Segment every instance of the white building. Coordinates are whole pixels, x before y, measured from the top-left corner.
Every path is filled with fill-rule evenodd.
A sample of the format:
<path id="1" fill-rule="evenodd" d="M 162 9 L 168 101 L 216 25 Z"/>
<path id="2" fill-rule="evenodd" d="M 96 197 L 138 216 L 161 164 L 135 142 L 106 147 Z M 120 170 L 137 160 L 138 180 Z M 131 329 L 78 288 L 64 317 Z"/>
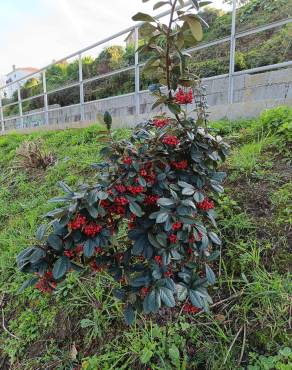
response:
<path id="1" fill-rule="evenodd" d="M 13 70 L 6 75 L 6 77 L 5 84 L 9 84 L 12 83 L 33 73 L 35 73 L 33 77 L 35 78 L 39 78 L 40 74 L 36 72 L 40 71 L 36 68 L 30 67 L 17 68 L 13 65 Z M 5 97 L 10 98 L 11 98 L 13 94 L 17 89 L 17 85 L 15 84 L 10 86 L 5 89 Z M 21 87 L 29 78 L 24 80 L 20 82 Z"/>

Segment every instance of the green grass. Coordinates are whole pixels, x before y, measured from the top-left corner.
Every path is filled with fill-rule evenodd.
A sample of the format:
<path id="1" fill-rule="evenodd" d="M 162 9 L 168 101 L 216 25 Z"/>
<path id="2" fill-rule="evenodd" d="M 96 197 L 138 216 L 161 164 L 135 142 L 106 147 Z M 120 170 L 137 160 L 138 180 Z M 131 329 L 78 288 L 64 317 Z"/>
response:
<path id="1" fill-rule="evenodd" d="M 224 242 L 217 268 L 218 280 L 211 294 L 214 298 L 214 305 L 209 314 L 186 315 L 180 312 L 161 311 L 158 316 L 140 316 L 133 327 L 126 327 L 123 321 L 121 305 L 108 293 L 113 281 L 106 275 L 93 275 L 72 273 L 64 284 L 60 285 L 53 296 L 46 296 L 31 288 L 22 293 L 17 291 L 26 277 L 17 270 L 15 264 L 15 255 L 26 246 L 34 243 L 35 231 L 44 214 L 54 206 L 46 201 L 60 193 L 57 182 L 63 180 L 73 187 L 82 182 L 95 181 L 95 172 L 89 165 L 98 161 L 100 146 L 98 136 L 103 127 L 96 125 L 83 129 L 36 133 L 29 135 L 13 134 L 0 138 L 0 297 L 3 297 L 3 316 L 6 330 L 0 331 L 0 367 L 15 370 L 55 369 L 59 370 L 76 369 L 80 366 L 86 370 L 105 369 L 223 369 L 274 369 L 265 365 L 269 363 L 277 364 L 273 367 L 286 370 L 291 357 L 289 350 L 291 339 L 289 335 L 289 321 L 291 286 L 291 276 L 288 272 L 291 261 L 288 248 L 288 238 L 290 216 L 291 184 L 287 170 L 288 156 L 286 136 L 264 131 L 261 118 L 257 120 L 232 122 L 222 121 L 212 124 L 213 129 L 221 132 L 232 145 L 232 153 L 225 167 L 229 175 L 225 193 L 218 201 L 219 226 Z M 55 153 L 58 162 L 39 177 L 33 180 L 28 174 L 14 169 L 15 151 L 23 141 L 41 139 L 46 150 Z M 114 133 L 120 138 L 128 135 L 128 130 L 120 130 Z M 262 202 L 268 207 L 267 212 L 259 212 Z M 277 130 L 287 118 L 285 114 L 277 125 Z M 254 206 L 259 197 L 259 206 Z"/>

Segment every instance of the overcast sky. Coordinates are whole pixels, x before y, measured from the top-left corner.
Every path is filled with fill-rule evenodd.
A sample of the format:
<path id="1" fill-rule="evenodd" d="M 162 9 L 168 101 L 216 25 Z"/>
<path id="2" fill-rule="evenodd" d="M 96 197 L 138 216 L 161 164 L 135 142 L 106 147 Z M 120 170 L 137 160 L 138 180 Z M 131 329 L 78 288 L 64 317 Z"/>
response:
<path id="1" fill-rule="evenodd" d="M 40 68 L 48 64 L 54 59 L 59 59 L 93 43 L 132 25 L 131 16 L 139 11 L 149 11 L 154 1 L 144 4 L 139 0 L 0 0 L 0 75 L 10 72 L 14 63 L 18 67 L 35 67 Z M 222 0 L 214 0 L 214 4 L 218 6 L 222 5 Z"/>

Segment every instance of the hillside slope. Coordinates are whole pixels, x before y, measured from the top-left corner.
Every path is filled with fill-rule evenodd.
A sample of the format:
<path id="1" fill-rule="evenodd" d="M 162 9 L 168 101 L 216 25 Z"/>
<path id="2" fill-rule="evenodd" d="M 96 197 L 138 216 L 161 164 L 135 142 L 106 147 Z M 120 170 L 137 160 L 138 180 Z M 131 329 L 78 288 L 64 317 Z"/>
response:
<path id="1" fill-rule="evenodd" d="M 291 196 L 292 190 L 291 155 L 291 139 L 292 109 L 284 107 L 265 112 L 258 120 L 229 122 L 222 121 L 211 124 L 212 131 L 223 135 L 232 146 L 232 153 L 224 166 L 228 174 L 225 194 L 218 199 L 219 221 L 224 243 L 217 269 L 219 277 L 212 294 L 214 301 L 210 314 L 198 313 L 194 315 L 163 309 L 158 316 L 140 317 L 135 326 L 129 328 L 123 323 L 121 305 L 102 288 L 110 284 L 108 276 L 92 273 L 79 275 L 73 272 L 66 282 L 59 287 L 54 295 L 44 295 L 31 288 L 19 294 L 19 288 L 26 277 L 16 269 L 14 256 L 26 246 L 33 244 L 35 232 L 43 214 L 54 207 L 48 200 L 61 192 L 55 183 L 61 180 L 74 187 L 79 183 L 93 181 L 95 172 L 89 165 L 98 161 L 100 146 L 98 135 L 102 127 L 95 125 L 88 128 L 35 134 L 27 136 L 16 134 L 0 137 L 0 280 L 0 298 L 2 313 L 2 326 L 0 330 L 0 368 L 15 370 L 58 369 L 198 369 L 289 369 L 292 361 L 291 322 L 291 275 L 288 271 L 292 267 L 291 254 Z M 41 140 L 40 146 L 56 158 L 55 164 L 44 170 L 26 172 L 17 168 L 16 150 L 27 141 Z M 114 134 L 120 138 L 128 134 L 128 130 L 119 130 Z"/>

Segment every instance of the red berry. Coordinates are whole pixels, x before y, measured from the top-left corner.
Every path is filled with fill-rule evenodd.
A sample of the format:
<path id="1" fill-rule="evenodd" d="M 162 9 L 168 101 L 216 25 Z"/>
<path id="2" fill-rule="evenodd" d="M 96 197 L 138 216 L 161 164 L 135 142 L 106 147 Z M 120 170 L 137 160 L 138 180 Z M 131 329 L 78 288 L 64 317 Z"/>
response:
<path id="1" fill-rule="evenodd" d="M 166 126 L 169 122 L 169 119 L 167 118 L 157 118 L 153 119 L 153 125 L 157 127 L 158 128 L 162 128 Z"/>
<path id="2" fill-rule="evenodd" d="M 160 256 L 155 256 L 154 259 L 160 266 L 162 263 L 162 257 Z"/>
<path id="3" fill-rule="evenodd" d="M 167 135 L 166 134 L 162 140 L 162 143 L 166 144 L 170 146 L 176 146 L 180 144 L 180 143 L 179 139 L 175 136 Z"/>
<path id="4" fill-rule="evenodd" d="M 175 95 L 176 102 L 179 104 L 191 104 L 193 101 L 193 93 L 192 89 L 189 89 L 185 91 L 181 88 L 179 88 L 179 89 Z"/>
<path id="5" fill-rule="evenodd" d="M 131 157 L 127 157 L 123 159 L 123 163 L 129 165 L 131 165 L 133 161 Z"/>
<path id="6" fill-rule="evenodd" d="M 176 243 L 177 241 L 177 236 L 175 234 L 171 234 L 171 236 L 170 234 L 168 238 L 170 242 L 171 243 Z"/>
<path id="7" fill-rule="evenodd" d="M 182 227 L 182 223 L 180 222 L 175 222 L 172 226 L 172 230 L 177 231 L 181 229 Z"/>
<path id="8" fill-rule="evenodd" d="M 203 201 L 197 204 L 197 207 L 202 210 L 207 211 L 214 208 L 214 203 L 208 199 L 206 197 Z"/>

